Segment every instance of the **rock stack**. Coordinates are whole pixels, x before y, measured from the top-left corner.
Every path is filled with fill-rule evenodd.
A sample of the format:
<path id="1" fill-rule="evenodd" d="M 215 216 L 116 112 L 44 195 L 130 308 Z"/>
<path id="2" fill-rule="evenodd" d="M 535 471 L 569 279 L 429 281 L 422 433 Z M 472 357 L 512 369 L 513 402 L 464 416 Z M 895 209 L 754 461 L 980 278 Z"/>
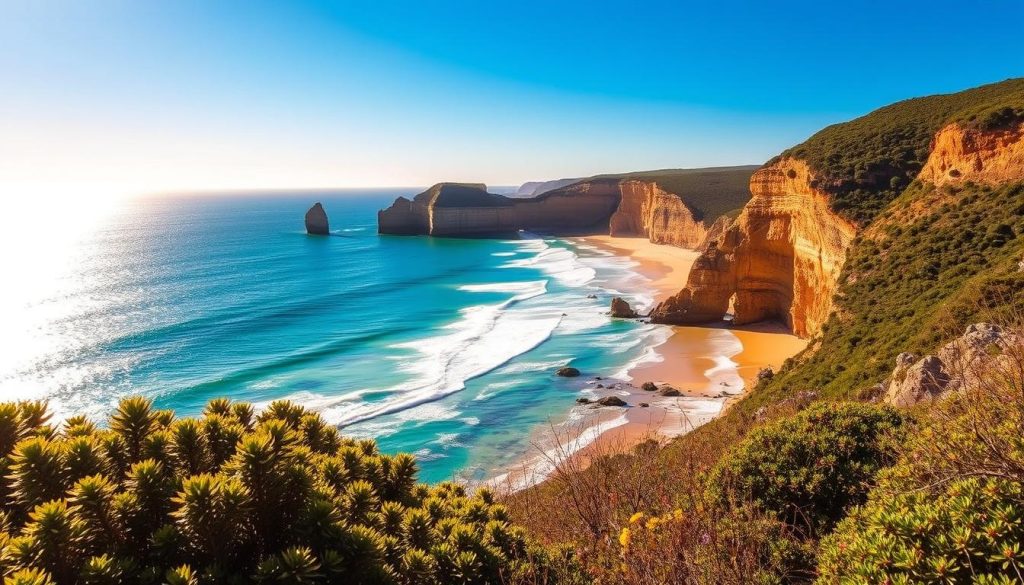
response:
<path id="1" fill-rule="evenodd" d="M 611 316 L 617 318 L 634 318 L 638 316 L 635 310 L 633 310 L 627 301 L 619 297 L 614 297 L 611 302 Z"/>
<path id="2" fill-rule="evenodd" d="M 329 225 L 328 218 L 320 202 L 316 202 L 305 214 L 305 225 L 307 234 L 314 235 L 329 235 Z"/>

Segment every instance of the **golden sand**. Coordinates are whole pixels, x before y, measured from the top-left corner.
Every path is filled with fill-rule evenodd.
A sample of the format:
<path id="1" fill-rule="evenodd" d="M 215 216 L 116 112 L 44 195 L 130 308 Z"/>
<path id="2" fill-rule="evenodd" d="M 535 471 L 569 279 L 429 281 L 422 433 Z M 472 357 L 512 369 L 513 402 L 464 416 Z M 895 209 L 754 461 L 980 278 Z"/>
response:
<path id="1" fill-rule="evenodd" d="M 682 434 L 718 415 L 722 408 L 738 399 L 751 387 L 759 369 L 768 366 L 777 371 L 785 360 L 803 350 L 808 342 L 791 334 L 781 323 L 763 323 L 740 327 L 730 327 L 725 322 L 716 326 L 675 326 L 666 342 L 654 349 L 661 361 L 642 364 L 627 372 L 636 387 L 648 381 L 671 386 L 681 391 L 684 396 L 677 398 L 662 398 L 646 392 L 625 397 L 627 403 L 649 402 L 650 408 L 629 408 L 626 413 L 628 423 L 606 431 L 594 444 L 594 449 L 605 451 L 612 445 L 625 449 L 645 438 L 663 438 Z M 639 271 L 651 279 L 658 303 L 684 288 L 692 264 L 699 255 L 696 251 L 652 243 L 643 238 L 619 238 L 608 236 L 584 237 L 586 242 L 629 257 L 640 265 Z"/>

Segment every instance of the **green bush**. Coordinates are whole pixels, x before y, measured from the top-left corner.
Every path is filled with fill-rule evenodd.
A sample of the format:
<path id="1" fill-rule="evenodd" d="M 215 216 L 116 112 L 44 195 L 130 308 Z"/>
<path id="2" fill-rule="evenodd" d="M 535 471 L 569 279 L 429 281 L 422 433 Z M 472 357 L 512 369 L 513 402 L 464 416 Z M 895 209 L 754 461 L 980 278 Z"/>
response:
<path id="1" fill-rule="evenodd" d="M 823 544 L 819 567 L 821 583 L 871 583 L 970 582 L 987 583 L 1020 582 L 1024 564 L 1024 509 L 1021 505 L 1024 493 L 1019 483 L 988 479 L 970 478 L 950 483 L 936 493 L 920 491 L 880 495 L 864 507 L 854 511 Z"/>
<path id="2" fill-rule="evenodd" d="M 821 584 L 860 582 L 882 583 L 945 582 L 1003 583 L 1024 581 L 1024 438 L 1021 431 L 1024 426 L 1024 348 L 1012 345 L 1004 351 L 991 353 L 974 371 L 984 373 L 964 389 L 931 408 L 919 431 L 907 437 L 897 464 L 882 473 L 865 506 L 854 510 L 822 544 L 818 565 Z"/>
<path id="3" fill-rule="evenodd" d="M 715 499 L 723 503 L 731 499 L 741 502 L 752 501 L 763 509 L 777 514 L 780 519 L 806 531 L 809 537 L 827 533 L 845 515 L 847 508 L 864 502 L 877 472 L 892 462 L 893 456 L 889 436 L 905 427 L 906 416 L 893 409 L 850 403 L 823 403 L 811 407 L 791 417 L 780 419 L 753 431 L 718 463 L 710 475 L 708 483 Z"/>
<path id="4" fill-rule="evenodd" d="M 50 425 L 44 403 L 0 403 L 0 465 L 7 473 L 0 490 L 0 572 L 8 583 L 42 584 L 141 583 L 513 583 L 519 574 L 540 575 L 552 582 L 535 552 L 528 549 L 522 530 L 510 524 L 507 511 L 484 489 L 470 496 L 461 486 L 445 483 L 432 487 L 416 483 L 416 465 L 411 455 L 381 455 L 374 442 L 346 439 L 317 415 L 287 402 L 275 402 L 257 416 L 248 405 L 212 400 L 201 419 L 176 419 L 170 411 L 155 411 L 147 399 L 125 398 L 102 430 L 79 416 L 59 426 Z"/>

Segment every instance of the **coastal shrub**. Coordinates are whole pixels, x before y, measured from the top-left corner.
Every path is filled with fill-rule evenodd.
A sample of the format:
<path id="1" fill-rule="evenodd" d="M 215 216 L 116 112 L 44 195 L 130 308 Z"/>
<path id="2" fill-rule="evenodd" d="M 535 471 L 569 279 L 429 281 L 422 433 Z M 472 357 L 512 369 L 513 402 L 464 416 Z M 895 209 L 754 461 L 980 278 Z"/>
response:
<path id="1" fill-rule="evenodd" d="M 876 474 L 892 462 L 891 435 L 899 432 L 907 422 L 905 415 L 893 409 L 853 403 L 826 403 L 815 405 L 793 416 L 778 420 L 754 430 L 714 467 L 707 482 L 713 498 L 723 505 L 729 505 L 729 500 L 750 501 L 812 537 L 827 533 L 842 518 L 849 507 L 863 502 Z"/>
<path id="2" fill-rule="evenodd" d="M 155 410 L 146 398 L 124 398 L 103 429 L 80 416 L 52 425 L 44 402 L 0 403 L 0 466 L 5 471 L 0 489 L 0 572 L 8 583 L 183 583 L 473 583 L 556 582 L 545 562 L 571 564 L 528 545 L 522 529 L 510 524 L 508 511 L 485 489 L 469 495 L 462 486 L 447 483 L 431 486 L 416 483 L 416 465 L 411 455 L 382 455 L 373 441 L 345 438 L 317 415 L 289 402 L 276 402 L 258 414 L 248 404 L 212 400 L 201 418 L 177 419 L 172 412 Z"/>
<path id="3" fill-rule="evenodd" d="M 664 448 L 651 440 L 625 452 L 614 446 L 600 447 L 588 463 L 577 457 L 554 457 L 555 469 L 547 482 L 505 497 L 515 520 L 548 546 L 569 546 L 577 551 L 577 560 L 597 584 L 730 583 L 734 584 L 790 582 L 811 577 L 812 560 L 807 547 L 789 525 L 749 501 L 726 507 L 708 497 L 706 473 L 742 429 L 711 422 L 709 427 L 721 432 L 686 435 Z"/>
<path id="4" fill-rule="evenodd" d="M 950 483 L 937 490 L 887 494 L 854 511 L 823 544 L 819 568 L 821 584 L 855 582 L 879 583 L 944 582 L 1008 583 L 1024 581 L 1024 505 L 1024 491 L 1019 483 L 989 479 L 968 478 Z"/>
<path id="5" fill-rule="evenodd" d="M 1024 347 L 1015 345 L 1002 352 L 993 352 L 979 363 L 967 366 L 977 374 L 966 388 L 931 409 L 920 432 L 911 435 L 901 448 L 899 463 L 882 474 L 866 505 L 853 511 L 823 543 L 819 569 L 821 583 L 871 582 L 960 582 L 999 583 L 1024 581 L 1024 435 Z"/>
<path id="6" fill-rule="evenodd" d="M 632 585 L 657 585 L 669 583 L 716 584 L 781 583 L 800 577 L 789 573 L 788 568 L 794 564 L 792 557 L 800 555 L 799 545 L 788 535 L 789 527 L 754 507 L 746 506 L 729 509 L 702 509 L 691 506 L 687 508 L 678 508 L 660 515 L 653 515 L 637 512 L 622 526 L 602 563 L 593 569 L 597 583 L 618 583 Z"/>

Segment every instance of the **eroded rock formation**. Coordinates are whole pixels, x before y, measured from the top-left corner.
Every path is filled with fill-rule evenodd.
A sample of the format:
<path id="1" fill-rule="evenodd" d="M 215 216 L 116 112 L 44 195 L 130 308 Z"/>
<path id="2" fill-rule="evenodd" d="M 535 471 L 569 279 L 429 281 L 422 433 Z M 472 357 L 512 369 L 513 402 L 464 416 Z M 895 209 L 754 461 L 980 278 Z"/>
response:
<path id="1" fill-rule="evenodd" d="M 990 323 L 977 323 L 969 326 L 962 336 L 946 344 L 934 355 L 928 355 L 920 358 L 908 353 L 900 354 L 892 374 L 883 385 L 885 402 L 899 406 L 911 406 L 921 402 L 934 400 L 946 393 L 960 389 L 975 387 L 986 375 L 1002 369 L 996 361 L 1012 359 L 1018 361 L 1024 340 L 1017 334 Z"/>
<path id="2" fill-rule="evenodd" d="M 984 131 L 966 128 L 959 124 L 950 124 L 939 131 L 933 141 L 931 153 L 918 178 L 939 185 L 970 181 L 975 183 L 996 184 L 1017 180 L 1024 176 L 1024 123 L 1008 128 Z"/>
<path id="3" fill-rule="evenodd" d="M 315 235 L 329 235 L 329 224 L 327 216 L 320 202 L 316 202 L 305 214 L 305 227 L 308 234 Z"/>
<path id="4" fill-rule="evenodd" d="M 631 307 L 627 301 L 619 297 L 614 297 L 611 302 L 611 316 L 617 318 L 634 318 L 638 316 L 637 312 L 633 309 Z"/>
<path id="5" fill-rule="evenodd" d="M 635 180 L 627 180 L 619 184 L 621 200 L 615 212 L 609 219 L 609 233 L 613 236 L 632 236 L 647 237 L 652 243 L 665 244 L 688 248 L 696 248 L 704 242 L 709 229 L 680 196 L 665 191 L 654 182 Z"/>
<path id="6" fill-rule="evenodd" d="M 791 327 L 795 334 L 806 337 L 816 333 L 827 318 L 847 249 L 856 234 L 856 227 L 830 210 L 828 194 L 814 187 L 814 177 L 807 164 L 798 159 L 784 158 L 759 169 L 750 181 L 752 197 L 739 216 L 716 242 L 710 244 L 691 270 L 686 289 L 657 307 L 652 314 L 652 321 L 664 323 L 697 323 L 722 319 L 733 303 L 734 323 L 743 324 L 769 319 L 779 319 Z"/>

